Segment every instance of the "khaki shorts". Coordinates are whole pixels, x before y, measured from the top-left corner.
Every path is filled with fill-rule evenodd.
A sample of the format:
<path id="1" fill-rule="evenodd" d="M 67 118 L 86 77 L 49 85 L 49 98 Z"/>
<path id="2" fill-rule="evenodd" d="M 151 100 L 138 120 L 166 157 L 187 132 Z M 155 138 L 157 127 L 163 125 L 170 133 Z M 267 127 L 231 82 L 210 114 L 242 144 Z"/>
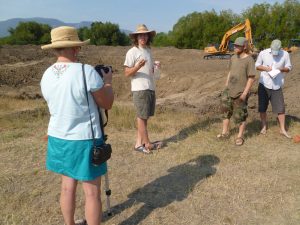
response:
<path id="1" fill-rule="evenodd" d="M 155 95 L 155 91 L 149 90 L 144 90 L 140 91 L 133 91 L 133 102 L 137 112 L 137 117 L 143 119 L 148 119 L 149 117 L 154 115 L 155 109 L 156 99 Z"/>
<path id="2" fill-rule="evenodd" d="M 266 112 L 269 104 L 269 102 L 271 102 L 272 108 L 273 113 L 277 113 L 277 114 L 281 113 L 285 113 L 285 109 L 284 98 L 283 93 L 281 88 L 277 90 L 267 89 L 264 85 L 260 83 L 258 89 L 258 97 L 259 109 L 258 111 L 262 113 Z"/>
<path id="3" fill-rule="evenodd" d="M 230 119 L 233 115 L 234 122 L 237 124 L 244 122 L 245 122 L 248 116 L 247 105 L 247 98 L 246 101 L 243 101 L 238 98 L 240 97 L 234 98 L 230 97 L 228 93 L 228 90 L 225 89 L 222 94 L 221 101 L 221 111 L 223 114 L 223 118 L 226 119 Z"/>

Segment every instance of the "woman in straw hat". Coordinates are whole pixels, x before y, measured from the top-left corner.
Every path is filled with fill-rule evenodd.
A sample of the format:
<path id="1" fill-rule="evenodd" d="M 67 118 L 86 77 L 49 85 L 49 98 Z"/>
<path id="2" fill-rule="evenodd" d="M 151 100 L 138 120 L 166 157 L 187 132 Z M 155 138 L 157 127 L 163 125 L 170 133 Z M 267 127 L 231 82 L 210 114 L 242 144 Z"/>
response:
<path id="1" fill-rule="evenodd" d="M 57 61 L 47 69 L 43 75 L 41 82 L 41 88 L 43 96 L 47 102 L 50 113 L 50 120 L 48 128 L 48 141 L 46 167 L 49 170 L 62 175 L 62 180 L 60 202 L 62 212 L 64 219 L 66 225 L 74 225 L 75 199 L 76 189 L 78 181 L 82 181 L 85 195 L 85 214 L 88 225 L 99 225 L 101 221 L 101 216 L 102 212 L 100 194 L 100 177 L 106 173 L 107 169 L 106 163 L 96 166 L 92 165 L 91 159 L 92 155 L 91 146 L 93 146 L 90 118 L 91 117 L 96 144 L 101 146 L 103 139 L 100 127 L 99 118 L 97 106 L 107 109 L 112 107 L 114 97 L 112 89 L 112 74 L 110 70 L 107 74 L 103 71 L 103 80 L 91 65 L 84 66 L 88 96 L 89 100 L 89 107 L 87 101 L 84 83 L 82 64 L 78 62 L 77 57 L 82 45 L 88 44 L 89 40 L 80 42 L 76 29 L 72 27 L 63 26 L 51 30 L 51 44 L 42 46 L 42 49 L 53 49 L 57 57 Z M 82 221 L 75 224 L 86 224 L 86 221 Z"/>
<path id="2" fill-rule="evenodd" d="M 126 57 L 124 64 L 125 68 L 125 76 L 131 78 L 131 89 L 133 96 L 133 100 L 137 113 L 137 137 L 136 142 L 134 148 L 137 151 L 149 154 L 152 150 L 160 147 L 160 143 L 151 143 L 149 139 L 147 128 L 147 122 L 150 116 L 154 116 L 155 106 L 155 93 L 154 70 L 154 63 L 150 47 L 153 38 L 156 34 L 156 32 L 147 28 L 143 23 L 142 25 L 138 25 L 136 31 L 130 34 L 130 36 L 133 42 L 134 46 L 127 52 Z"/>

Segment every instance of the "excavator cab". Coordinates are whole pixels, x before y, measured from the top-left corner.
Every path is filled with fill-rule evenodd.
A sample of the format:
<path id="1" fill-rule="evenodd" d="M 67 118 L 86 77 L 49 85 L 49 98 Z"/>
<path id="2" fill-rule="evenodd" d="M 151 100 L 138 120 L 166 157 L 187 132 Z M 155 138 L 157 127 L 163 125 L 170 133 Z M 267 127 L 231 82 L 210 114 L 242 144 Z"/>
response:
<path id="1" fill-rule="evenodd" d="M 219 44 L 208 44 L 207 48 L 206 46 L 205 48 L 205 52 L 209 53 L 213 53 L 217 51 L 218 51 L 219 47 Z"/>
<path id="2" fill-rule="evenodd" d="M 233 52 L 234 50 L 234 43 L 231 39 L 228 44 L 228 48 L 229 52 Z"/>

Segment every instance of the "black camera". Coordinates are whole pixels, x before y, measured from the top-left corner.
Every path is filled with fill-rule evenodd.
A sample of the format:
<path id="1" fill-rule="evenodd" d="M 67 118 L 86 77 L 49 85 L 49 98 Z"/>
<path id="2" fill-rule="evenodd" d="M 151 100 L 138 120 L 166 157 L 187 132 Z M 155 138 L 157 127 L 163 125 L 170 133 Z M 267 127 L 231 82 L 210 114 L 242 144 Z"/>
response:
<path id="1" fill-rule="evenodd" d="M 109 159 L 111 158 L 112 149 L 110 144 L 103 144 L 100 146 L 94 146 L 93 150 L 92 163 L 94 166 L 98 166 L 105 162 Z"/>
<path id="2" fill-rule="evenodd" d="M 112 72 L 112 66 L 101 65 L 97 65 L 96 64 L 95 69 L 102 78 L 103 78 L 103 73 L 102 75 L 101 69 L 106 73 L 110 72 L 109 71 L 110 68 Z"/>

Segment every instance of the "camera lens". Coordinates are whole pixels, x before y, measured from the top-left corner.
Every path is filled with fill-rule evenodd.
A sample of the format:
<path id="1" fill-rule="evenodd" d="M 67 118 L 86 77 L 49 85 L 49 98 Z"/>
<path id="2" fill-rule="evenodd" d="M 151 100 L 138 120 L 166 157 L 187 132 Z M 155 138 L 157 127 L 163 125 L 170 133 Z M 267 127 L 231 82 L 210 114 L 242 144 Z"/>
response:
<path id="1" fill-rule="evenodd" d="M 112 71 L 112 67 L 110 66 L 101 65 L 97 65 L 96 64 L 95 69 L 102 78 L 103 76 L 103 75 L 101 71 L 102 70 L 106 73 L 108 73 L 111 68 Z"/>

